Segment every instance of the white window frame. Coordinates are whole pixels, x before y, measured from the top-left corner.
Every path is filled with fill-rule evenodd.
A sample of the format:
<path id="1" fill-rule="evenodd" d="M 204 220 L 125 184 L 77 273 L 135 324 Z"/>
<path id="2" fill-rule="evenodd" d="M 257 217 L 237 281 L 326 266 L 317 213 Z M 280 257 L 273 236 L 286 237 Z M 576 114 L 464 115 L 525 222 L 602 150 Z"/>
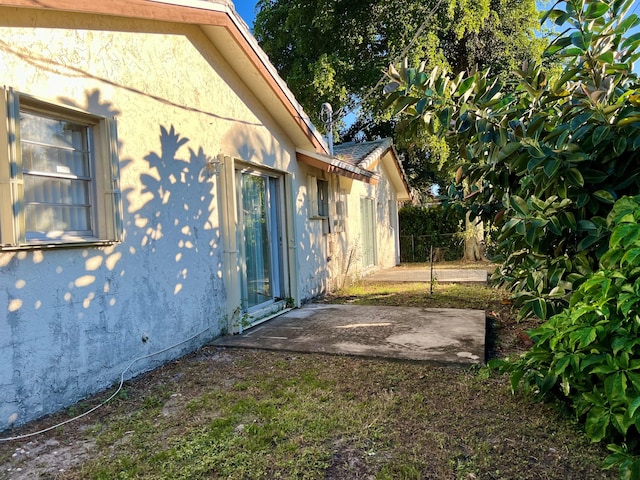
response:
<path id="1" fill-rule="evenodd" d="M 12 88 L 0 87 L 0 124 L 6 127 L 6 134 L 0 133 L 0 250 L 29 249 L 49 247 L 80 246 L 95 244 L 112 244 L 122 241 L 122 208 L 119 184 L 119 169 L 118 146 L 115 119 L 98 116 L 76 109 L 65 107 L 24 94 L 16 92 Z M 20 111 L 79 124 L 87 127 L 87 137 L 91 144 L 90 159 L 89 194 L 91 199 L 90 230 L 86 232 L 50 232 L 44 236 L 30 236 L 26 230 L 25 187 L 20 138 Z M 55 178 L 55 174 L 44 174 L 45 177 Z"/>
<path id="2" fill-rule="evenodd" d="M 312 175 L 307 175 L 308 216 L 311 219 L 325 219 L 329 217 L 329 181 Z"/>
<path id="3" fill-rule="evenodd" d="M 329 221 L 330 217 L 330 205 L 329 198 L 330 194 L 329 181 L 312 175 L 307 175 L 308 212 L 309 220 L 322 220 L 322 231 L 325 235 L 331 232 L 330 228 L 331 226 Z"/>

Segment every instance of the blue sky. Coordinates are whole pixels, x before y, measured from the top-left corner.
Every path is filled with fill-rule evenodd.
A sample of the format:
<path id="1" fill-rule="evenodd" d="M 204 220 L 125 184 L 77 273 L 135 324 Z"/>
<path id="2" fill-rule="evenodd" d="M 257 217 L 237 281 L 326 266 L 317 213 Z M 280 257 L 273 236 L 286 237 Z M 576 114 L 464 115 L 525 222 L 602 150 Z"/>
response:
<path id="1" fill-rule="evenodd" d="M 255 0 L 234 0 L 235 9 L 249 26 L 252 27 L 255 14 L 254 10 L 256 2 Z"/>

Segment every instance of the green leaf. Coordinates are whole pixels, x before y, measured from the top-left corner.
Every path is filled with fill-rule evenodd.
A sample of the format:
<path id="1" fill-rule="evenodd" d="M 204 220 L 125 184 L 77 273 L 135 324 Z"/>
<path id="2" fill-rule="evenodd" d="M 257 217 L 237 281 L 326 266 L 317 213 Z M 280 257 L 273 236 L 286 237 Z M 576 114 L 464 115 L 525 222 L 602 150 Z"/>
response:
<path id="1" fill-rule="evenodd" d="M 622 42 L 621 46 L 622 50 L 630 46 L 635 42 L 640 41 L 640 32 L 638 32 L 628 37 Z"/>
<path id="2" fill-rule="evenodd" d="M 597 337 L 597 335 L 595 327 L 583 327 L 572 333 L 570 336 L 575 343 L 579 342 L 579 348 L 584 348 L 592 343 Z"/>
<path id="3" fill-rule="evenodd" d="M 580 171 L 576 168 L 569 168 L 565 174 L 568 182 L 572 185 L 581 187 L 584 186 L 584 179 Z"/>
<path id="4" fill-rule="evenodd" d="M 582 239 L 578 244 L 576 247 L 577 251 L 583 251 L 587 249 L 598 242 L 601 238 L 601 236 L 599 235 L 592 235 L 590 234 Z"/>
<path id="5" fill-rule="evenodd" d="M 635 265 L 639 263 L 638 260 L 640 257 L 640 248 L 631 248 L 625 252 L 620 262 L 621 266 L 623 266 L 626 264 Z"/>
<path id="6" fill-rule="evenodd" d="M 603 63 L 611 64 L 614 63 L 614 53 L 611 51 L 607 51 L 596 57 L 597 60 Z"/>
<path id="7" fill-rule="evenodd" d="M 596 146 L 604 140 L 607 136 L 609 132 L 609 128 L 610 127 L 601 125 L 595 128 L 593 133 L 592 136 L 592 141 L 594 145 L 595 146 Z"/>
<path id="8" fill-rule="evenodd" d="M 536 316 L 542 320 L 546 320 L 547 316 L 547 306 L 546 301 L 542 298 L 536 298 L 531 301 L 533 311 Z"/>
<path id="9" fill-rule="evenodd" d="M 512 393 L 516 393 L 517 387 L 521 380 L 525 372 L 526 371 L 519 369 L 513 370 L 510 376 L 510 381 Z"/>
<path id="10" fill-rule="evenodd" d="M 520 197 L 516 195 L 512 195 L 509 199 L 510 204 L 512 208 L 522 215 L 527 215 L 529 212 L 529 208 L 524 200 Z"/>
<path id="11" fill-rule="evenodd" d="M 590 4 L 585 13 L 585 18 L 592 20 L 598 18 L 602 17 L 610 8 L 608 4 L 604 2 L 598 1 Z"/>
<path id="12" fill-rule="evenodd" d="M 628 416 L 633 419 L 638 408 L 640 408 L 640 396 L 634 399 L 629 405 L 628 412 Z"/>
<path id="13" fill-rule="evenodd" d="M 624 223 L 615 227 L 610 238 L 610 247 L 612 248 L 622 244 L 629 245 L 637 241 L 640 237 L 640 225 L 628 223 Z"/>
<path id="14" fill-rule="evenodd" d="M 457 93 L 459 96 L 463 96 L 473 85 L 475 81 L 475 77 L 471 76 L 466 79 L 458 86 Z"/>
<path id="15" fill-rule="evenodd" d="M 566 356 L 560 358 L 557 363 L 554 370 L 556 375 L 561 375 L 569 364 L 571 360 L 571 355 L 564 355 Z"/>
<path id="16" fill-rule="evenodd" d="M 506 144 L 503 148 L 501 148 L 496 161 L 500 162 L 504 161 L 508 157 L 515 152 L 522 146 L 520 142 L 511 142 Z"/>
<path id="17" fill-rule="evenodd" d="M 611 405 L 616 405 L 625 402 L 626 380 L 621 371 L 607 376 L 604 381 L 605 385 L 605 393 L 608 400 Z"/>
<path id="18" fill-rule="evenodd" d="M 585 51 L 586 47 L 585 39 L 583 35 L 580 31 L 574 31 L 570 36 L 570 40 L 572 44 L 581 50 Z"/>
<path id="19" fill-rule="evenodd" d="M 561 162 L 557 159 L 553 159 L 546 162 L 544 167 L 544 171 L 546 175 L 550 178 L 555 174 L 557 173 L 561 165 Z"/>
<path id="20" fill-rule="evenodd" d="M 585 430 L 587 435 L 592 442 L 599 442 L 605 438 L 610 421 L 609 413 L 600 407 L 594 407 L 588 413 L 585 424 Z"/>
<path id="21" fill-rule="evenodd" d="M 566 70 L 565 70 L 553 87 L 553 92 L 556 93 L 569 81 L 574 79 L 578 73 L 579 73 L 583 70 L 579 68 L 571 68 Z"/>
<path id="22" fill-rule="evenodd" d="M 541 397 L 545 395 L 549 391 L 553 388 L 557 381 L 557 376 L 551 374 L 547 374 L 542 381 L 539 386 L 539 391 L 538 395 Z"/>

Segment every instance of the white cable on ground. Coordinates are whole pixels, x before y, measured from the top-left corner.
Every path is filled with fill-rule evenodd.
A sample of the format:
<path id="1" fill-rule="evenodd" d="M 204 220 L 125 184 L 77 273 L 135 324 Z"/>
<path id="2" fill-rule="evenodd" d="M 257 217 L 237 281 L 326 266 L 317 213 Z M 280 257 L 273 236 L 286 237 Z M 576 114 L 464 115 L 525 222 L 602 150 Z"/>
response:
<path id="1" fill-rule="evenodd" d="M 207 328 L 187 339 L 158 351 L 138 357 L 131 361 L 123 371 L 120 376 L 120 382 L 116 391 L 108 398 L 100 404 L 81 414 L 52 426 L 35 432 L 6 438 L 0 438 L 0 442 L 5 442 L 19 440 L 42 434 L 77 420 L 88 415 L 110 402 L 122 389 L 124 382 L 124 375 L 135 363 L 141 360 L 155 356 L 177 347 L 194 339 L 209 330 L 209 326 Z"/>

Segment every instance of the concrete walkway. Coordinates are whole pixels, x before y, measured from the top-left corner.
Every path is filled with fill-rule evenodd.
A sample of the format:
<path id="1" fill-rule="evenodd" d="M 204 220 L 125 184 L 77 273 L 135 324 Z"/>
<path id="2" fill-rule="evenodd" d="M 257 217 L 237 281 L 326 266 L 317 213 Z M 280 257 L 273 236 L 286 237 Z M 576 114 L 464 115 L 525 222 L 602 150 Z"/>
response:
<path id="1" fill-rule="evenodd" d="M 321 304 L 308 304 L 299 309 L 294 309 L 249 330 L 240 335 L 222 337 L 212 343 L 217 346 L 341 354 L 435 362 L 441 364 L 478 364 L 485 361 L 485 312 L 480 310 L 442 309 Z"/>

